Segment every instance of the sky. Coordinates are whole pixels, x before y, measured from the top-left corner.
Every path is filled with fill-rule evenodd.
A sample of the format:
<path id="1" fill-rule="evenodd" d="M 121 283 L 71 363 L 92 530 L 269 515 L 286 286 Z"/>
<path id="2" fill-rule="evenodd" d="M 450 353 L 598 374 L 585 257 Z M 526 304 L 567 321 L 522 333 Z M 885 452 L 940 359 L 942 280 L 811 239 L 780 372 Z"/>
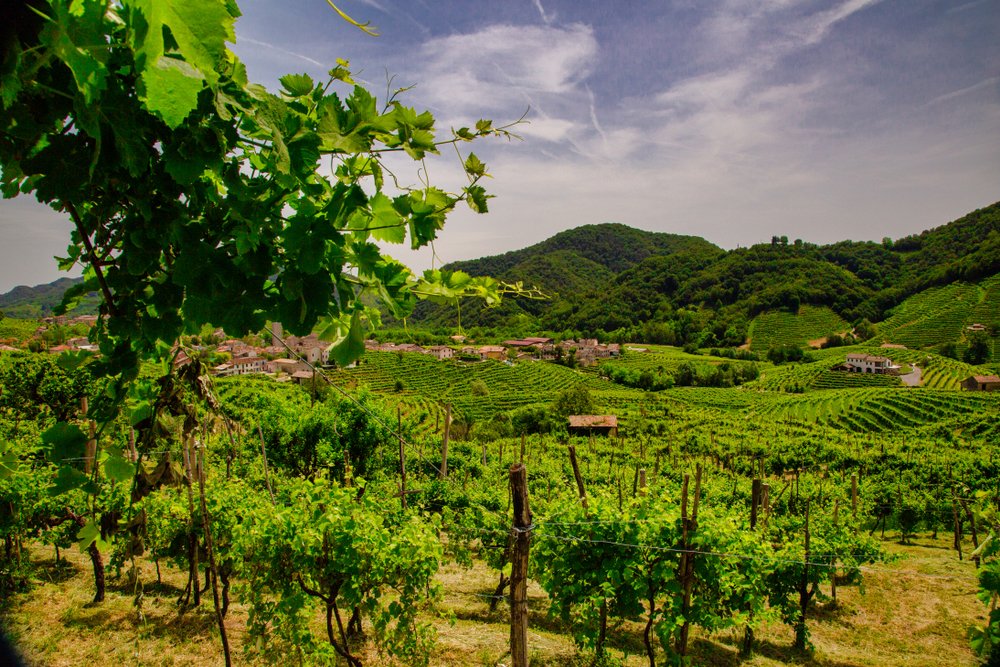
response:
<path id="1" fill-rule="evenodd" d="M 490 214 L 455 211 L 434 247 L 414 254 L 397 246 L 387 250 L 416 269 L 520 248 L 580 225 L 615 221 L 646 230 L 699 235 L 727 249 L 767 241 L 776 234 L 818 243 L 897 238 L 946 223 L 1000 198 L 1000 0 L 679 0 L 650 2 L 634 0 L 340 0 L 341 9 L 378 29 L 379 37 L 368 36 L 340 19 L 323 0 L 242 0 L 234 47 L 253 79 L 276 91 L 281 74 L 301 71 L 321 80 L 339 57 L 350 60 L 356 78 L 384 100 L 387 90 L 413 86 L 399 99 L 436 115 L 439 136 L 487 117 L 499 125 L 526 118 L 512 129 L 520 140 L 491 139 L 461 146 L 464 155 L 473 149 L 489 166 Z M 0 202 L 0 294 L 16 285 L 48 282 L 60 276 L 52 256 L 64 252 L 70 227 L 63 218 L 24 196 Z M 433 184 L 455 191 L 464 183 L 456 153 L 447 150 L 427 163 Z M 417 185 L 420 177 L 414 164 L 397 161 L 390 164 L 402 185 Z"/>

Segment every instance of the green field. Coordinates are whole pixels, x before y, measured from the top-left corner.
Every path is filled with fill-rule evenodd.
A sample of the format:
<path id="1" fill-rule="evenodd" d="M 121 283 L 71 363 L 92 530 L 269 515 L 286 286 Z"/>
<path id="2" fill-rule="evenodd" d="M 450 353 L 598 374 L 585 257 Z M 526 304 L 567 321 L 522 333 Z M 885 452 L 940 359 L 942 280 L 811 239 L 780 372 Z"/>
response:
<path id="1" fill-rule="evenodd" d="M 751 322 L 748 334 L 750 341 L 750 349 L 764 351 L 772 347 L 782 345 L 804 346 L 810 341 L 817 340 L 833 333 L 843 333 L 851 330 L 851 326 L 838 315 L 828 308 L 804 305 L 796 315 L 785 311 L 774 311 L 760 314 Z"/>
<path id="2" fill-rule="evenodd" d="M 946 286 L 931 288 L 909 298 L 892 310 L 890 316 L 877 325 L 877 338 L 882 341 L 906 345 L 910 348 L 923 348 L 963 339 L 968 325 L 975 323 L 988 325 L 1000 319 L 1000 276 L 995 276 L 977 284 L 955 283 Z"/>

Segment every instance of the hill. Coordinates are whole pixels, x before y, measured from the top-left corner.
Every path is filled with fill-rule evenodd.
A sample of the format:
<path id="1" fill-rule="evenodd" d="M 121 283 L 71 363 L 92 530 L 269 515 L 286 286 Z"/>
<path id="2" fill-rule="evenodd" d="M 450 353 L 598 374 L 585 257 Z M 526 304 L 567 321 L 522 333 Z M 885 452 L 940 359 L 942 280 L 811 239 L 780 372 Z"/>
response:
<path id="1" fill-rule="evenodd" d="M 55 308 L 61 302 L 63 295 L 69 288 L 82 282 L 83 278 L 60 278 L 50 283 L 33 286 L 18 286 L 5 294 L 0 294 L 0 311 L 9 317 L 28 319 L 35 319 L 52 315 Z M 87 295 L 76 308 L 71 311 L 74 315 L 92 314 L 97 312 L 98 298 L 94 295 Z"/>
<path id="2" fill-rule="evenodd" d="M 1000 272 L 1000 206 L 999 202 L 922 233 L 880 243 L 844 241 L 824 246 L 775 236 L 770 243 L 724 251 L 701 238 L 642 231 L 618 224 L 589 225 L 564 231 L 538 244 L 504 254 L 451 264 L 444 268 L 539 286 L 550 298 L 543 301 L 508 300 L 500 309 L 489 310 L 474 305 L 462 306 L 462 324 L 466 327 L 491 327 L 512 331 L 566 332 L 571 335 L 702 347 L 742 345 L 752 338 L 754 349 L 765 349 L 773 344 L 803 345 L 832 333 L 847 332 L 857 323 L 887 321 L 878 331 L 883 340 L 921 347 L 954 344 L 960 354 L 968 344 L 965 327 L 974 320 L 987 325 L 1000 318 L 1000 291 L 994 287 L 961 288 L 989 279 Z M 962 310 L 962 317 L 945 315 L 946 309 L 902 304 L 926 292 L 926 300 L 948 301 L 953 290 L 972 289 L 972 300 L 949 304 L 950 310 Z M 427 325 L 455 325 L 454 311 L 423 303 L 412 320 Z M 932 336 L 913 335 L 923 327 L 935 330 Z M 997 342 L 991 338 L 986 347 L 994 351 Z M 874 333 L 866 323 L 861 333 Z M 941 317 L 924 320 L 933 311 Z M 912 331 L 899 333 L 904 325 Z"/>

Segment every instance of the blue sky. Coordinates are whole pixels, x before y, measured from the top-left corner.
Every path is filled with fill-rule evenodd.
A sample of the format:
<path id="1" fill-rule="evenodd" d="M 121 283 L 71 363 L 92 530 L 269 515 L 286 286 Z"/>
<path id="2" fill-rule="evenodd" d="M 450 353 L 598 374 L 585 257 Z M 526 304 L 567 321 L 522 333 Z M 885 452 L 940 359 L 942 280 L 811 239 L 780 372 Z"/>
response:
<path id="1" fill-rule="evenodd" d="M 254 79 L 274 88 L 283 72 L 308 72 L 319 79 L 338 57 L 349 59 L 357 75 L 382 97 L 390 75 L 393 87 L 416 85 L 403 99 L 409 105 L 433 110 L 441 131 L 488 117 L 501 124 L 529 112 L 518 142 L 488 141 L 472 147 L 491 167 L 491 213 L 484 217 L 460 210 L 451 219 L 433 253 L 392 252 L 416 268 L 523 247 L 576 225 L 613 221 L 651 230 L 700 235 L 726 248 L 768 240 L 773 233 L 817 242 L 902 236 L 941 224 L 1000 199 L 1000 1 L 937 2 L 929 0 L 678 0 L 673 2 L 516 0 L 341 0 L 341 9 L 379 29 L 380 37 L 370 37 L 344 23 L 322 0 L 242 0 L 235 49 Z M 51 256 L 63 250 L 69 229 L 63 220 L 23 198 L 0 203 L 0 291 L 59 277 Z M 431 181 L 454 190 L 463 182 L 455 154 L 447 152 L 429 164 Z M 401 162 L 394 165 L 403 184 L 418 182 L 415 169 Z"/>

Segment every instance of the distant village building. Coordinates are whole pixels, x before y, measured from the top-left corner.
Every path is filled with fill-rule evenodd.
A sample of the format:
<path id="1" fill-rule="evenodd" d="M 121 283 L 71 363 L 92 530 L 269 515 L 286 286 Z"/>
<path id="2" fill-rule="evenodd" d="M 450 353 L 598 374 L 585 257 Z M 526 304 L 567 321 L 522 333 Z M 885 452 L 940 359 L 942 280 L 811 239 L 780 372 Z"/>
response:
<path id="1" fill-rule="evenodd" d="M 270 361 L 268 364 L 269 371 L 275 373 L 284 373 L 290 375 L 298 371 L 309 369 L 306 363 L 298 359 L 280 358 Z"/>
<path id="2" fill-rule="evenodd" d="M 987 327 L 980 323 L 974 323 L 966 327 L 967 330 L 975 332 L 978 331 L 986 331 Z"/>
<path id="3" fill-rule="evenodd" d="M 618 424 L 616 415 L 570 415 L 568 418 L 568 432 L 573 435 L 579 435 L 598 434 L 613 437 L 617 436 Z"/>
<path id="4" fill-rule="evenodd" d="M 992 375 L 987 376 L 983 375 L 975 375 L 968 378 L 961 383 L 963 389 L 971 391 L 1000 391 L 1000 376 Z"/>
<path id="5" fill-rule="evenodd" d="M 437 346 L 433 346 L 425 350 L 425 354 L 432 356 L 439 360 L 449 359 L 454 357 L 454 351 L 451 347 L 441 345 Z"/>
<path id="6" fill-rule="evenodd" d="M 481 359 L 491 359 L 501 361 L 506 359 L 507 353 L 506 348 L 502 346 L 488 345 L 484 345 L 478 349 L 478 353 Z"/>
<path id="7" fill-rule="evenodd" d="M 901 366 L 893 364 L 892 360 L 886 357 L 879 356 L 860 353 L 849 353 L 844 364 L 836 368 L 842 370 L 853 372 L 877 374 L 895 374 Z"/>

